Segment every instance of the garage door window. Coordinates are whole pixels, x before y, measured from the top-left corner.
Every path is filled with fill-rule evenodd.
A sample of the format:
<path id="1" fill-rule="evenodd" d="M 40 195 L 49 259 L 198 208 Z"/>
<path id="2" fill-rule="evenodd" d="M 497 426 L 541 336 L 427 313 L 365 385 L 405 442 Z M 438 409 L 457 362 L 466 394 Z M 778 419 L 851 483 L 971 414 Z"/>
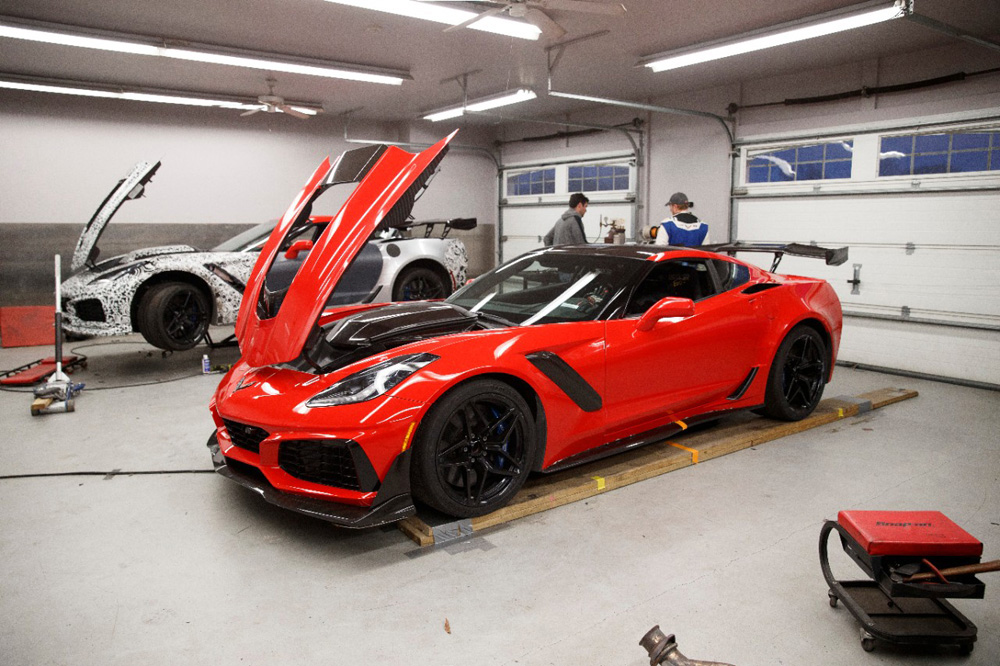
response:
<path id="1" fill-rule="evenodd" d="M 507 176 L 507 196 L 551 194 L 555 193 L 555 168 L 550 168 L 521 172 Z"/>
<path id="2" fill-rule="evenodd" d="M 568 168 L 568 191 L 573 192 L 597 192 L 626 191 L 630 189 L 629 174 L 630 170 L 627 165 L 601 164 L 580 166 L 572 166 Z"/>
<path id="3" fill-rule="evenodd" d="M 879 177 L 895 176 L 993 171 L 1000 171 L 1000 132 L 992 131 L 962 132 L 884 136 L 880 138 L 879 165 Z"/>
<path id="4" fill-rule="evenodd" d="M 747 165 L 747 183 L 757 183 L 843 179 L 851 178 L 852 169 L 853 140 L 848 140 L 791 147 L 749 155 Z"/>

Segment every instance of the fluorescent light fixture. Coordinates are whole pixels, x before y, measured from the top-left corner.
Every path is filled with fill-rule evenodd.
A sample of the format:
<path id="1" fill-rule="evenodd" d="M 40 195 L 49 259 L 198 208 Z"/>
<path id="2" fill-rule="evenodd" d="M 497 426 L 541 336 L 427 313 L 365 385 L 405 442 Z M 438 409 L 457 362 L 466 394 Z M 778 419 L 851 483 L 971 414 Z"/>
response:
<path id="1" fill-rule="evenodd" d="M 32 77 L 14 76 L 0 74 L 0 88 L 38 92 L 159 103 L 243 110 L 265 110 L 265 105 L 255 100 L 221 96 L 202 97 L 194 93 L 144 88 L 115 87 L 55 79 L 37 79 Z M 309 115 L 315 115 L 321 112 L 321 106 L 298 102 L 286 104 L 296 111 Z"/>
<path id="2" fill-rule="evenodd" d="M 477 12 L 444 6 L 434 3 L 411 0 L 326 0 L 333 3 L 360 8 L 384 12 L 406 17 L 427 20 L 447 25 L 457 26 L 477 16 Z M 493 16 L 487 16 L 466 26 L 472 29 L 524 39 L 535 40 L 539 38 L 541 31 L 538 27 L 529 23 Z"/>
<path id="3" fill-rule="evenodd" d="M 903 4 L 896 2 L 886 8 L 885 0 L 870 2 L 753 32 L 684 49 L 646 57 L 639 63 L 655 72 L 660 72 L 774 47 L 862 27 L 905 16 L 907 11 Z"/>
<path id="4" fill-rule="evenodd" d="M 412 79 L 409 72 L 246 50 L 240 50 L 191 42 L 173 43 L 148 37 L 80 28 L 52 23 L 26 20 L 0 16 L 0 37 L 26 40 L 44 43 L 102 50 L 135 55 L 154 56 L 263 70 L 400 86 L 402 81 Z"/>
<path id="5" fill-rule="evenodd" d="M 442 111 L 434 112 L 424 116 L 424 119 L 436 122 L 462 116 L 465 112 L 465 109 L 461 107 L 456 107 L 451 109 L 447 109 Z"/>
<path id="6" fill-rule="evenodd" d="M 468 112 L 478 112 L 531 100 L 537 97 L 536 93 L 529 89 L 517 89 L 503 92 L 495 95 L 466 102 L 465 104 L 433 112 L 422 117 L 426 120 L 436 122 L 461 116 Z"/>

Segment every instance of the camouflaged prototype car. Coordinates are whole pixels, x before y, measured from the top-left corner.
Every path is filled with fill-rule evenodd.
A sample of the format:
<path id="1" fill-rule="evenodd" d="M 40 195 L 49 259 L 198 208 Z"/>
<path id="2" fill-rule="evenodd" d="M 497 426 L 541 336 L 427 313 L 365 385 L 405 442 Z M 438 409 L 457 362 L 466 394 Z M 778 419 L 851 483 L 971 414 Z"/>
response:
<path id="1" fill-rule="evenodd" d="M 208 326 L 235 323 L 245 285 L 259 253 L 277 221 L 263 223 L 207 251 L 184 244 L 141 249 L 100 261 L 97 243 L 108 222 L 123 203 L 141 197 L 161 163 L 139 163 L 114 188 L 85 227 L 77 243 L 71 265 L 74 274 L 62 285 L 63 329 L 76 336 L 119 335 L 139 331 L 150 344 L 165 350 L 187 350 L 205 338 Z M 331 297 L 331 304 L 444 298 L 466 281 L 467 250 L 461 240 L 446 237 L 452 228 L 467 230 L 476 226 L 475 219 L 436 220 L 420 222 L 412 221 L 370 239 L 347 274 L 341 289 Z M 332 219 L 328 216 L 305 216 L 286 237 L 282 260 L 292 267 L 304 260 L 312 243 Z M 373 290 L 367 281 L 351 280 L 352 274 L 379 271 Z M 363 292 L 356 286 L 363 281 L 366 285 Z"/>

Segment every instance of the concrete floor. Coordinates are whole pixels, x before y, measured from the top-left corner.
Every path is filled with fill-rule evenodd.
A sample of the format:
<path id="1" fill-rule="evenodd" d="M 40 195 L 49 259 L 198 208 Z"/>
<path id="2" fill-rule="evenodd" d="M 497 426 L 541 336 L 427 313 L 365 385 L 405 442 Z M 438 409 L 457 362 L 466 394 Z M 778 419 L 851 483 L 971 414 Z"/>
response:
<path id="1" fill-rule="evenodd" d="M 843 509 L 938 509 L 985 543 L 984 559 L 1000 559 L 1000 393 L 840 368 L 826 396 L 851 395 L 890 386 L 917 389 L 920 397 L 543 513 L 447 546 L 420 549 L 393 527 L 353 533 L 276 508 L 213 473 L 205 442 L 213 426 L 206 405 L 220 376 L 199 374 L 201 349 L 164 357 L 137 338 L 69 344 L 89 356 L 89 367 L 73 376 L 88 383 L 74 413 L 30 417 L 28 394 L 3 391 L 0 400 L 5 436 L 0 447 L 0 659 L 3 664 L 144 664 L 462 664 L 495 665 L 594 664 L 640 666 L 649 662 L 637 641 L 656 623 L 675 636 L 687 657 L 750 666 L 785 664 L 999 664 L 1000 654 L 1000 574 L 984 574 L 987 599 L 954 602 L 980 629 L 973 655 L 885 648 L 862 652 L 856 622 L 845 608 L 830 609 L 816 554 L 821 523 Z M 0 349 L 0 370 L 52 354 L 48 348 Z M 839 578 L 858 578 L 860 572 L 832 542 L 831 555 Z M 236 350 L 214 352 L 213 363 L 233 362 Z"/>

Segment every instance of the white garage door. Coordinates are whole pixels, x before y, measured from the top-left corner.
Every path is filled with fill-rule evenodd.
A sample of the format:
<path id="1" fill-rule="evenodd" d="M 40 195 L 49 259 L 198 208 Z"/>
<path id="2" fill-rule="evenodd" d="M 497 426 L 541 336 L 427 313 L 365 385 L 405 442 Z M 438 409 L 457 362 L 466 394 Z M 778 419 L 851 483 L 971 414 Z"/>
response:
<path id="1" fill-rule="evenodd" d="M 850 247 L 850 260 L 840 267 L 827 267 L 812 259 L 785 258 L 779 272 L 813 275 L 827 279 L 837 291 L 845 312 L 845 328 L 840 354 L 841 361 L 1000 386 L 1000 125 L 987 123 L 841 136 L 819 140 L 756 144 L 743 147 L 742 184 L 736 195 L 736 227 L 738 240 L 764 242 L 796 241 Z M 748 254 L 743 259 L 761 262 Z"/>
<path id="2" fill-rule="evenodd" d="M 566 209 L 570 195 L 575 192 L 583 192 L 591 201 L 583 219 L 586 236 L 590 242 L 602 242 L 613 222 L 625 229 L 628 241 L 632 239 L 635 193 L 635 168 L 632 155 L 612 155 L 583 157 L 560 163 L 515 165 L 503 167 L 504 196 L 501 202 L 500 252 L 501 262 L 542 246 L 542 238 L 552 227 Z"/>

